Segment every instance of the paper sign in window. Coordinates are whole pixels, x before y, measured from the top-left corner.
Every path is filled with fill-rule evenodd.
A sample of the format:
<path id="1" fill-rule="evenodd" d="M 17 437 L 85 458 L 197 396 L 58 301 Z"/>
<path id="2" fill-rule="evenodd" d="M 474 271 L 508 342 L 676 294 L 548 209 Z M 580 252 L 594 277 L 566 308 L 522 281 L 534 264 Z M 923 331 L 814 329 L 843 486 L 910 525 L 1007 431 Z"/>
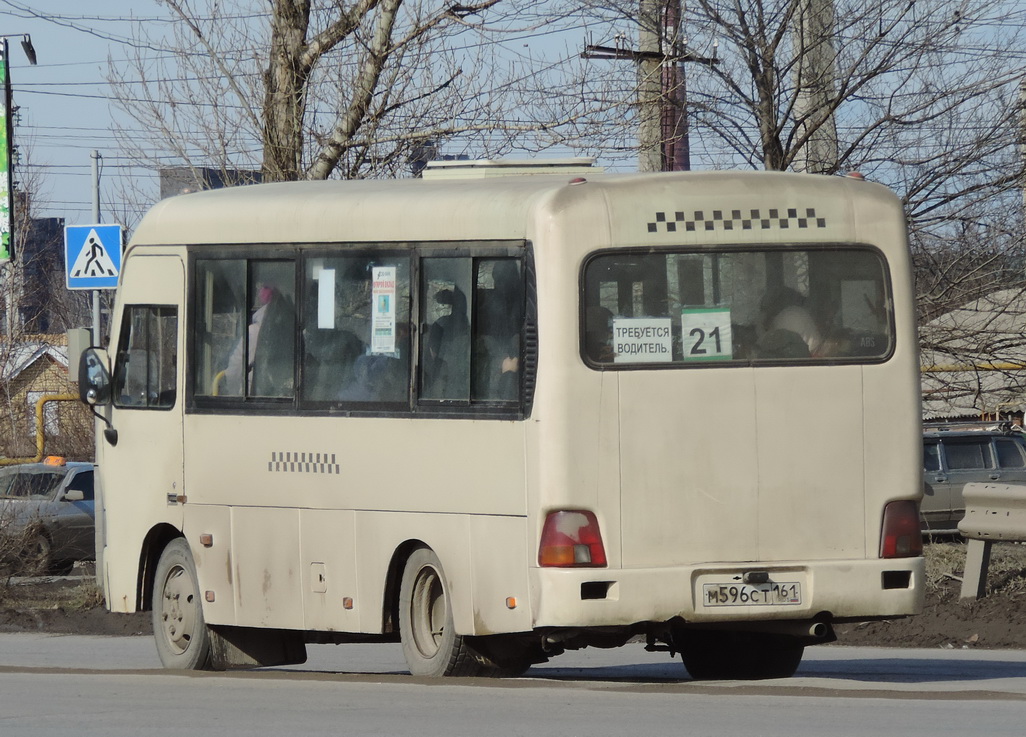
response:
<path id="1" fill-rule="evenodd" d="M 639 363 L 670 362 L 672 358 L 672 322 L 670 318 L 613 318 L 613 347 L 615 356 L 614 361 L 618 363 Z"/>
<path id="2" fill-rule="evenodd" d="M 721 308 L 695 308 L 693 309 L 683 309 L 681 315 L 683 359 L 688 361 L 699 360 L 728 360 L 732 358 L 732 338 L 730 310 Z"/>
<path id="3" fill-rule="evenodd" d="M 314 277 L 317 281 L 317 294 L 318 298 L 317 307 L 317 328 L 331 330 L 335 329 L 335 270 L 322 268 L 315 272 Z"/>
<path id="4" fill-rule="evenodd" d="M 374 267 L 372 271 L 372 331 L 370 353 L 375 354 L 394 354 L 396 349 L 396 266 Z"/>

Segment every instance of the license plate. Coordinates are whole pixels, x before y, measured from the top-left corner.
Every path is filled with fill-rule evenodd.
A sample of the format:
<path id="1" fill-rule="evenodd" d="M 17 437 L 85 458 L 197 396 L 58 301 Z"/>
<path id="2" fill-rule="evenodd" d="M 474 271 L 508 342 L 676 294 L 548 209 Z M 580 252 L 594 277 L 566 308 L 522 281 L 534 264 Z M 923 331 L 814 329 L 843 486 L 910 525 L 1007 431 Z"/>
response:
<path id="1" fill-rule="evenodd" d="M 709 583 L 703 584 L 703 602 L 706 607 L 725 606 L 801 605 L 801 585 L 797 582 L 768 582 L 763 584 L 751 584 L 733 583 L 727 584 Z"/>

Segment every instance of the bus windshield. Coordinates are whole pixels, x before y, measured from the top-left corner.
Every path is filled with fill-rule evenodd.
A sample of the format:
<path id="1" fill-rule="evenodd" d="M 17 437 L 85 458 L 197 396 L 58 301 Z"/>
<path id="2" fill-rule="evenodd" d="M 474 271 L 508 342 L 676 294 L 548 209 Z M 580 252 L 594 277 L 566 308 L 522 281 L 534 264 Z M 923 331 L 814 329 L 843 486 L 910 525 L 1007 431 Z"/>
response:
<path id="1" fill-rule="evenodd" d="M 601 253 L 587 262 L 584 273 L 583 353 L 589 363 L 600 367 L 721 364 L 738 365 L 766 362 L 872 362 L 887 359 L 892 349 L 891 303 L 886 268 L 878 251 L 866 248 L 776 249 L 729 249 L 683 252 L 622 251 Z"/>

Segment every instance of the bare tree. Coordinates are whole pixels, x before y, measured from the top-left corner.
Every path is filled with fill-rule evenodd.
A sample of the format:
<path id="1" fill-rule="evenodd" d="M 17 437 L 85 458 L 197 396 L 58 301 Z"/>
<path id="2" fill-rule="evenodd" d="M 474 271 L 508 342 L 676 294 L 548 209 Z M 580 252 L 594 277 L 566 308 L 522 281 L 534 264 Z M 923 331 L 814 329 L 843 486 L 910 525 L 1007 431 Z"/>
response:
<path id="1" fill-rule="evenodd" d="M 510 150 L 517 133 L 548 130 L 571 118 L 574 110 L 552 119 L 549 108 L 529 109 L 522 104 L 522 81 L 536 77 L 545 63 L 520 56 L 501 56 L 501 41 L 543 21 L 528 12 L 533 0 L 477 0 L 468 4 L 428 0 L 271 0 L 259 5 L 250 1 L 163 0 L 171 25 L 139 24 L 133 46 L 138 50 L 129 65 L 112 63 L 110 80 L 119 104 L 133 122 L 121 129 L 121 145 L 139 162 L 171 164 L 192 168 L 201 182 L 204 168 L 218 167 L 229 182 L 237 169 L 259 170 L 263 180 L 346 178 L 403 174 L 417 155 L 459 135 L 461 145 L 479 155 L 498 155 Z"/>
<path id="2" fill-rule="evenodd" d="M 1007 0 L 937 0 L 928 4 L 895 0 L 682 0 L 681 38 L 666 35 L 665 18 L 670 2 L 655 2 L 658 12 L 638 12 L 637 0 L 584 0 L 594 33 L 627 34 L 629 47 L 635 37 L 660 39 L 653 51 L 686 72 L 688 114 L 691 120 L 696 167 L 809 168 L 802 161 L 817 136 L 836 143 L 833 161 L 813 168 L 826 174 L 860 168 L 884 181 L 908 185 L 910 200 L 929 208 L 941 203 L 917 173 L 928 168 L 946 180 L 968 174 L 976 183 L 983 163 L 999 173 L 994 182 L 1011 182 L 1016 174 L 993 157 L 1014 143 L 1014 85 L 1021 75 L 1022 33 L 1026 12 Z M 954 191 L 945 192 L 944 201 L 956 199 L 973 188 L 965 181 Z M 622 96 L 621 86 L 612 95 Z"/>
<path id="3" fill-rule="evenodd" d="M 14 230 L 17 243 L 16 258 L 0 267 L 0 303 L 5 306 L 0 332 L 0 458 L 30 458 L 36 455 L 36 401 L 45 395 L 66 394 L 74 390 L 61 356 L 65 354 L 65 331 L 88 323 L 88 302 L 82 293 L 67 291 L 64 278 L 62 221 L 54 219 L 36 220 L 33 205 L 33 194 L 41 190 L 44 182 L 27 167 L 25 174 L 19 173 L 19 191 L 15 193 Z M 83 460 L 93 458 L 93 421 L 88 409 L 76 402 L 66 401 L 44 405 L 45 453 Z M 23 144 L 21 152 L 23 159 L 29 158 L 31 146 Z"/>
<path id="4" fill-rule="evenodd" d="M 884 0 L 685 0 L 681 27 L 684 39 L 668 37 L 661 28 L 638 28 L 653 13 L 638 13 L 634 0 L 628 2 L 596 0 L 586 5 L 591 16 L 601 19 L 597 30 L 661 38 L 657 51 L 686 71 L 688 115 L 692 132 L 691 151 L 696 167 L 792 169 L 831 173 L 858 170 L 902 194 L 914 229 L 931 228 L 936 238 L 957 236 L 960 221 L 989 211 L 980 204 L 1018 189 L 1024 168 L 1016 147 L 1020 135 L 1017 84 L 1022 72 L 1026 10 L 1007 0 L 938 0 L 930 3 Z M 624 95 L 622 74 L 610 97 Z M 666 11 L 646 23 L 661 23 Z M 715 56 L 715 62 L 691 64 Z"/>

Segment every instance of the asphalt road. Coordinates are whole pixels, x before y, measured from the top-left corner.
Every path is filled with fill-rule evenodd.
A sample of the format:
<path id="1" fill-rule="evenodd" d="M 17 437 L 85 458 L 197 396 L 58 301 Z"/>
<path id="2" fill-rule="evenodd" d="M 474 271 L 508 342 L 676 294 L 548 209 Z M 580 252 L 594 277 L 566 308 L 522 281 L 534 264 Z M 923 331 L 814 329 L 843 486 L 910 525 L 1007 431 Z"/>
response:
<path id="1" fill-rule="evenodd" d="M 502 681 L 475 679 L 418 680 L 407 675 L 398 645 L 310 646 L 311 660 L 302 666 L 239 673 L 173 673 L 160 670 L 151 639 L 12 634 L 0 636 L 0 736 L 97 735 L 132 736 L 199 734 L 236 735 L 519 735 L 564 737 L 618 735 L 757 735 L 766 737 L 979 734 L 1022 737 L 1026 712 L 1026 651 L 916 650 L 827 647 L 810 648 L 795 678 L 758 682 L 691 682 L 679 662 L 637 646 L 569 653 L 530 670 L 524 678 Z"/>

